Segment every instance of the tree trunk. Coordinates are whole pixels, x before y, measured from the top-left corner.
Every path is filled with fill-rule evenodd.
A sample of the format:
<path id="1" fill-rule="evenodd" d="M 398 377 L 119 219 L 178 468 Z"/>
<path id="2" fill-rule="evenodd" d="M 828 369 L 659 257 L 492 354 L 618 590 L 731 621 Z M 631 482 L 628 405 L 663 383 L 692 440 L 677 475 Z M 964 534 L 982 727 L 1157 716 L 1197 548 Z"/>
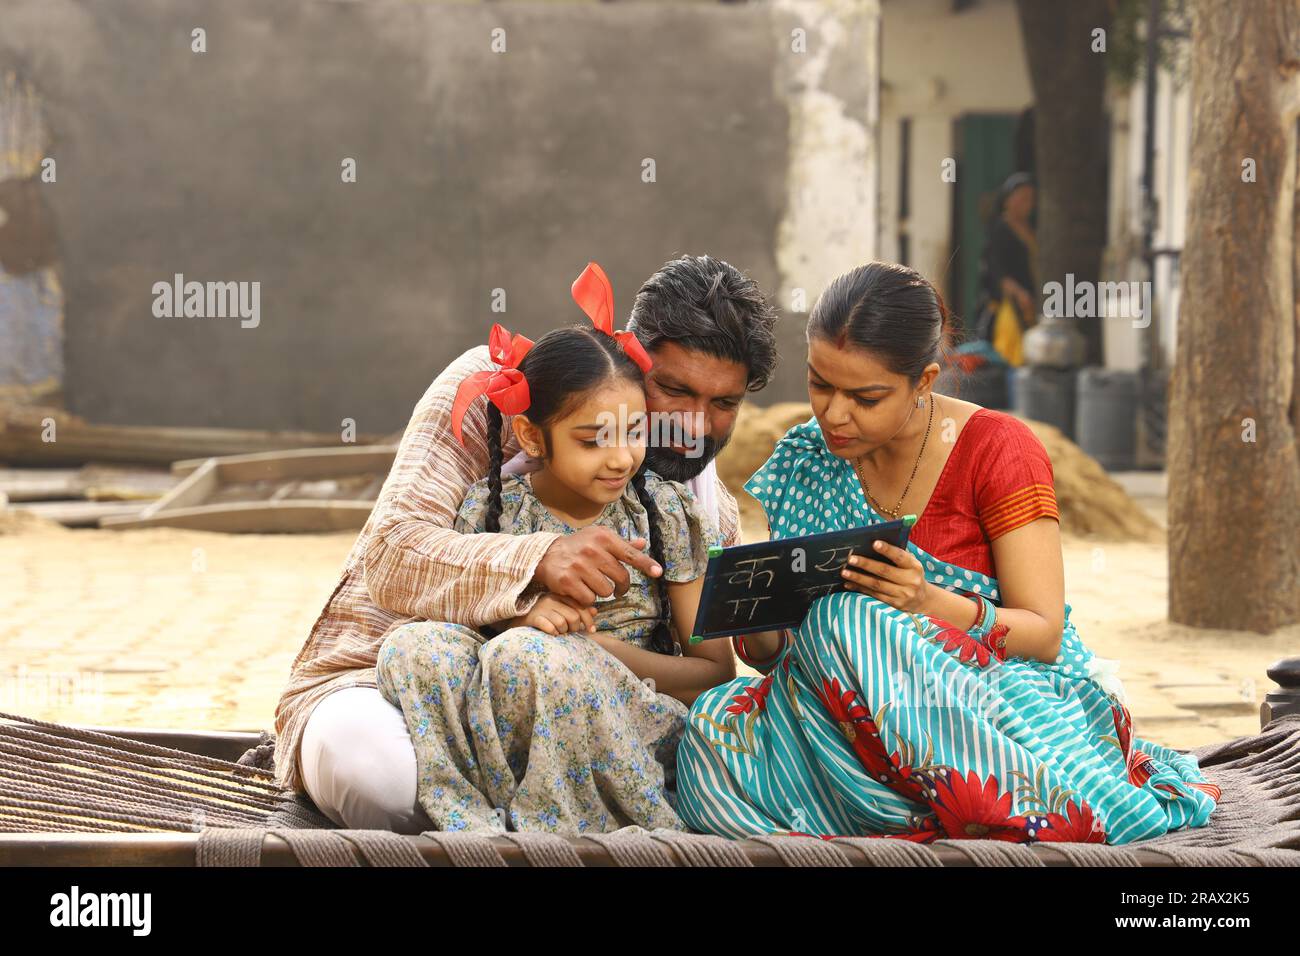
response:
<path id="1" fill-rule="evenodd" d="M 1169 581 L 1170 619 L 1180 623 L 1266 632 L 1300 618 L 1300 463 L 1297 456 L 1297 335 L 1300 318 L 1297 282 L 1300 266 L 1297 130 L 1300 119 L 1300 1 L 1264 0 L 1240 4 L 1198 0 L 1193 8 L 1191 154 L 1186 239 L 1181 261 L 1182 293 L 1170 408 Z M 1253 160 L 1255 182 L 1243 182 L 1243 161 Z"/>
<path id="2" fill-rule="evenodd" d="M 1073 273 L 1076 281 L 1099 282 L 1106 235 L 1108 152 L 1108 120 L 1105 108 L 1106 54 L 1092 51 L 1092 30 L 1111 30 L 1111 0 L 1071 0 L 1067 3 L 1048 3 L 1041 0 L 1016 0 L 1035 101 L 1035 142 L 1038 194 L 1038 282 L 1066 282 L 1066 273 Z M 1086 363 L 1103 364 L 1102 322 L 1098 319 L 1081 319 L 1078 324 L 1087 344 Z"/>

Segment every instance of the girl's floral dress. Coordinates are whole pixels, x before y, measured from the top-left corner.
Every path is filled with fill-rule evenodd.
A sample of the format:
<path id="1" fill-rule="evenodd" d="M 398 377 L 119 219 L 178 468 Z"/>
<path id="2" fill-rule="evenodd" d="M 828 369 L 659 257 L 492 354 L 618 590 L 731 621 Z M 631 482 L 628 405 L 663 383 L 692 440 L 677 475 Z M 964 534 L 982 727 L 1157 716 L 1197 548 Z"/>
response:
<path id="1" fill-rule="evenodd" d="M 515 627 L 493 636 L 456 623 L 411 622 L 391 630 L 380 647 L 376 669 L 380 692 L 403 711 L 417 756 L 417 797 L 438 830 L 500 833 L 506 829 L 574 835 L 606 832 L 630 825 L 683 829 L 665 791 L 665 768 L 671 773 L 687 710 L 682 702 L 652 689 L 605 649 L 582 634 L 550 635 L 532 627 Z M 659 510 L 665 581 L 686 583 L 705 572 L 708 548 L 718 543 L 716 528 L 685 486 L 647 472 L 646 485 Z M 625 595 L 596 604 L 598 630 L 645 648 L 660 612 L 653 581 L 629 568 L 631 583 Z M 503 477 L 501 533 L 574 532 L 545 508 L 532 492 L 530 474 Z M 630 483 L 622 494 L 595 520 L 629 539 L 650 536 L 647 514 Z M 454 527 L 462 533 L 483 532 L 488 504 L 487 479 L 470 486 Z"/>

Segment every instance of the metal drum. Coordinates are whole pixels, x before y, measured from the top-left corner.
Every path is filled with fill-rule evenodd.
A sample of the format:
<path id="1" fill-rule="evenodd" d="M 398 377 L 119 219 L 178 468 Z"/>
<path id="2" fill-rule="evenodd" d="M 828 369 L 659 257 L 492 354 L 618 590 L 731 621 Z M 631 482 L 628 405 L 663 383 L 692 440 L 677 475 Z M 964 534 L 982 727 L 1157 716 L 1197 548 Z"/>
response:
<path id="1" fill-rule="evenodd" d="M 1076 395 L 1077 444 L 1109 471 L 1133 470 L 1136 463 L 1137 374 L 1130 371 L 1112 370 L 1091 366 L 1079 371 Z"/>
<path id="2" fill-rule="evenodd" d="M 934 391 L 970 402 L 991 409 L 1004 409 L 1008 408 L 1007 367 L 1001 364 L 985 363 L 966 373 L 956 366 L 946 366 L 935 379 Z"/>
<path id="3" fill-rule="evenodd" d="M 1075 433 L 1075 407 L 1077 370 L 1029 366 L 1023 366 L 1015 370 L 1014 407 L 1016 413 L 1022 417 L 1050 424 L 1073 440 Z"/>

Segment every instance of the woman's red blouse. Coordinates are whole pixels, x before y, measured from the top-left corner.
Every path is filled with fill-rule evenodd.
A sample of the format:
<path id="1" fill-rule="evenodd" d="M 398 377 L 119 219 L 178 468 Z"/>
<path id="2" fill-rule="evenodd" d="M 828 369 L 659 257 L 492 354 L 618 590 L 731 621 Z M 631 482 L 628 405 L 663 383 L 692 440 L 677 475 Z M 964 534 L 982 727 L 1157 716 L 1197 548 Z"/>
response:
<path id="1" fill-rule="evenodd" d="M 1043 516 L 1059 520 L 1051 462 L 1041 442 L 1024 423 L 1011 415 L 981 408 L 972 415 L 960 433 L 928 503 L 912 531 L 911 540 L 927 552 L 947 562 L 995 577 L 991 541 Z"/>

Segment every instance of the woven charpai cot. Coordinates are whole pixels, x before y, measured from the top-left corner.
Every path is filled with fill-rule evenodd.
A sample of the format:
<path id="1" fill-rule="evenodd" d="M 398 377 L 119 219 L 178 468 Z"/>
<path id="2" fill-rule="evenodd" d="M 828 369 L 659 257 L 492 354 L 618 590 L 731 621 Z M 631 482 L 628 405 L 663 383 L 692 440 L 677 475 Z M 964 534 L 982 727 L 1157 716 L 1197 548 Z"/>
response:
<path id="1" fill-rule="evenodd" d="M 337 828 L 302 795 L 274 785 L 270 734 L 235 763 L 95 731 L 0 713 L 0 862 L 13 862 L 40 834 L 57 834 L 75 844 L 80 833 L 105 862 L 129 851 L 132 860 L 161 847 L 157 834 L 177 834 L 167 859 L 202 866 L 616 866 L 620 867 L 727 866 L 1300 866 L 1300 714 L 1276 719 L 1258 733 L 1190 751 L 1223 794 L 1209 825 L 1123 846 L 1047 843 L 1024 845 L 985 840 L 936 840 L 926 845 L 891 839 L 765 836 L 739 841 L 665 830 L 647 831 L 634 826 L 611 834 L 566 838 L 546 834 L 514 833 L 492 837 L 430 831 L 417 836 Z"/>

